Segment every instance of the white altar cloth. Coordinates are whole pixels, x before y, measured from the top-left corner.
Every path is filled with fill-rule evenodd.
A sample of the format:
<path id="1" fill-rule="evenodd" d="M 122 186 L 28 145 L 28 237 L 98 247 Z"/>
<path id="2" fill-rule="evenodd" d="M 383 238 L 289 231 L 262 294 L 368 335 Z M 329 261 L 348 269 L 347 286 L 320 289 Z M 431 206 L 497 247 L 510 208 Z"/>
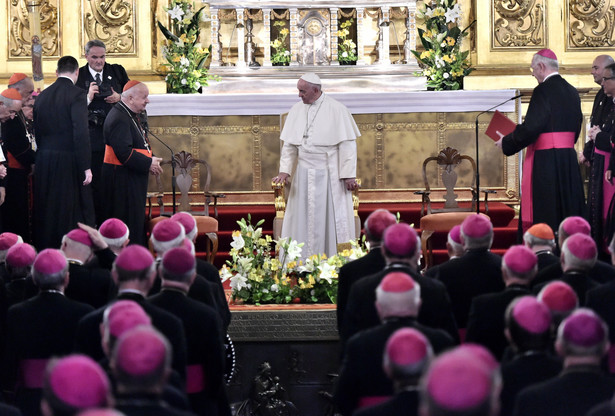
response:
<path id="1" fill-rule="evenodd" d="M 519 91 L 512 89 L 472 91 L 468 90 L 448 91 L 384 92 L 350 92 L 346 93 L 334 92 L 328 94 L 345 105 L 354 114 L 403 113 L 426 112 L 471 112 L 484 111 L 516 96 Z M 215 116 L 238 115 L 278 115 L 288 112 L 292 105 L 299 101 L 297 92 L 274 94 L 261 93 L 247 94 L 150 94 L 147 110 L 149 116 Z M 514 112 L 517 99 L 509 101 L 496 108 L 502 112 Z"/>

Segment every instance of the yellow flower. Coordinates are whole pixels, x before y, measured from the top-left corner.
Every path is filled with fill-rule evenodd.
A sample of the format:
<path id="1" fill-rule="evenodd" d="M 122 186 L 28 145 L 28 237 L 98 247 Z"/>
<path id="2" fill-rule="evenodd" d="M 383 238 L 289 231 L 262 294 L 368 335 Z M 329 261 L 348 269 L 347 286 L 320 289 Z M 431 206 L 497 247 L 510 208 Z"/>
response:
<path id="1" fill-rule="evenodd" d="M 193 70 L 193 72 L 192 72 L 194 77 L 199 78 L 201 77 L 201 71 L 199 70 Z"/>
<path id="2" fill-rule="evenodd" d="M 433 17 L 440 17 L 445 15 L 445 12 L 443 8 L 441 7 L 437 7 L 435 10 L 434 8 Z"/>
<path id="3" fill-rule="evenodd" d="M 448 63 L 451 63 L 452 61 L 451 57 L 448 55 L 443 55 L 442 60 Z"/>
<path id="4" fill-rule="evenodd" d="M 420 58 L 421 59 L 425 59 L 431 57 L 431 53 L 432 54 L 430 50 L 426 51 L 425 51 L 421 53 Z"/>
<path id="5" fill-rule="evenodd" d="M 455 44 L 455 39 L 449 36 L 449 37 L 446 38 L 446 42 L 447 42 L 449 46 L 454 46 Z"/>
<path id="6" fill-rule="evenodd" d="M 178 63 L 176 62 L 180 62 L 181 58 L 180 56 L 177 56 L 173 57 L 172 61 Z"/>
<path id="7" fill-rule="evenodd" d="M 178 38 L 181 40 L 185 42 L 187 40 L 186 35 L 185 33 L 181 33 L 183 34 Z"/>
<path id="8" fill-rule="evenodd" d="M 232 232 L 232 237 L 237 237 L 241 236 L 241 231 L 237 230 L 236 230 Z"/>
<path id="9" fill-rule="evenodd" d="M 280 32 L 281 35 L 285 35 L 284 36 L 289 34 L 289 29 L 287 28 L 283 28 L 285 29 L 281 29 Z"/>
<path id="10" fill-rule="evenodd" d="M 297 267 L 297 265 L 296 261 L 292 261 L 294 262 L 289 262 L 287 265 L 288 269 L 293 269 Z"/>
<path id="11" fill-rule="evenodd" d="M 260 272 L 260 271 L 256 269 L 252 269 L 249 273 L 249 279 L 258 282 L 262 282 L 263 280 L 263 276 Z"/>
<path id="12" fill-rule="evenodd" d="M 277 49 L 278 48 L 281 46 L 281 43 L 279 39 L 275 39 L 271 44 L 273 47 Z"/>

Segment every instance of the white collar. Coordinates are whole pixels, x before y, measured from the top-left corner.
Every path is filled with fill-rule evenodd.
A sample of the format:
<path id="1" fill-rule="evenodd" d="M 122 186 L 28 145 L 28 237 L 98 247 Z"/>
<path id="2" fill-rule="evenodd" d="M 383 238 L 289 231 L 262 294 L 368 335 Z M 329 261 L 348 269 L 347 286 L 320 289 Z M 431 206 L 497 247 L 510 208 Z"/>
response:
<path id="1" fill-rule="evenodd" d="M 543 83 L 544 82 L 549 78 L 556 75 L 559 75 L 559 72 L 555 71 L 557 72 L 554 72 L 544 77 L 546 78 L 543 79 Z"/>
<path id="2" fill-rule="evenodd" d="M 88 65 L 87 67 L 92 77 L 93 78 L 95 79 L 96 78 L 96 74 L 100 74 L 101 80 L 103 79 L 103 71 L 97 72 L 94 70 Z M 104 68 L 103 69 L 104 71 Z"/>

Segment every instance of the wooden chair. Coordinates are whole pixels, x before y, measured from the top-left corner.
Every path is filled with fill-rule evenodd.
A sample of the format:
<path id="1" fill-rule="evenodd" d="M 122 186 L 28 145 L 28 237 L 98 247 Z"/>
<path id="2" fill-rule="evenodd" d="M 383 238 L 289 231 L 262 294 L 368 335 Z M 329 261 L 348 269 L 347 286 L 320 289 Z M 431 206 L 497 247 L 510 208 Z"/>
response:
<path id="1" fill-rule="evenodd" d="M 210 191 L 211 177 L 211 166 L 204 160 L 194 158 L 190 152 L 180 151 L 173 156 L 176 168 L 176 188 L 179 198 L 177 210 L 191 213 L 195 218 L 198 230 L 196 241 L 197 251 L 200 244 L 204 239 L 206 258 L 212 264 L 218 250 L 218 213 L 217 206 L 218 198 L 225 198 L 224 194 Z M 193 169 L 198 165 L 205 167 L 205 181 L 201 201 L 191 198 L 191 190 L 194 179 L 192 175 Z M 160 219 L 156 218 L 149 221 L 150 232 L 156 222 L 166 216 L 172 215 L 172 210 L 166 210 L 162 198 L 164 194 L 161 180 L 159 175 L 156 179 L 158 189 L 157 193 L 148 194 L 149 203 L 151 207 L 151 201 L 154 197 L 157 199 L 160 211 Z M 171 160 L 163 160 L 160 165 L 171 165 Z M 213 203 L 214 218 L 210 216 L 210 207 Z"/>
<path id="2" fill-rule="evenodd" d="M 448 232 L 456 225 L 461 224 L 466 217 L 476 212 L 478 197 L 476 189 L 476 164 L 473 158 L 467 155 L 460 155 L 457 149 L 447 147 L 439 152 L 438 156 L 432 156 L 425 159 L 422 166 L 422 173 L 425 189 L 414 193 L 422 196 L 421 217 L 420 221 L 422 250 L 426 269 L 433 264 L 433 250 L 430 238 L 437 231 Z M 465 161 L 471 170 L 470 186 L 464 189 L 471 192 L 471 202 L 470 207 L 461 207 L 457 201 L 458 193 L 464 188 L 457 188 L 458 175 L 456 169 Z M 444 189 L 437 189 L 444 200 L 444 208 L 432 208 L 432 195 L 436 190 L 430 185 L 429 178 L 438 177 L 438 173 Z M 485 195 L 485 212 L 488 212 L 488 195 L 496 192 L 492 190 L 481 190 Z"/>

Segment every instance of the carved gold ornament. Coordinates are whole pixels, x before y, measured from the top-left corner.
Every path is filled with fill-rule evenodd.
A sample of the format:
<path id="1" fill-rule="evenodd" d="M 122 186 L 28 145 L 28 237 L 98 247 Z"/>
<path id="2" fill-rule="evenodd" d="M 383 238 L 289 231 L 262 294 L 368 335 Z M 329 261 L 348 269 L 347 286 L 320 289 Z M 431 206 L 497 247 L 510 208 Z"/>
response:
<path id="1" fill-rule="evenodd" d="M 7 0 L 8 5 L 9 37 L 9 59 L 14 58 L 25 58 L 31 56 L 31 36 L 29 26 L 28 2 L 25 0 Z M 44 56 L 59 56 L 61 52 L 59 46 L 59 25 L 57 0 L 41 0 L 39 8 L 40 22 L 42 38 L 41 43 Z"/>
<path id="2" fill-rule="evenodd" d="M 126 54 L 131 55 L 136 53 L 135 37 L 136 27 L 136 19 L 135 15 L 136 7 L 136 0 L 129 1 L 121 0 L 82 0 L 84 37 L 82 47 L 90 40 L 95 39 L 99 39 L 105 43 L 107 54 L 122 55 Z"/>
<path id="3" fill-rule="evenodd" d="M 493 5 L 493 19 L 494 23 L 493 32 L 493 48 L 526 47 L 546 47 L 545 16 L 545 9 L 544 0 L 494 0 Z"/>
<path id="4" fill-rule="evenodd" d="M 573 48 L 588 48 L 611 47 L 615 44 L 613 32 L 615 28 L 615 13 L 612 0 L 569 0 L 568 5 L 568 16 L 569 26 L 568 47 Z"/>

